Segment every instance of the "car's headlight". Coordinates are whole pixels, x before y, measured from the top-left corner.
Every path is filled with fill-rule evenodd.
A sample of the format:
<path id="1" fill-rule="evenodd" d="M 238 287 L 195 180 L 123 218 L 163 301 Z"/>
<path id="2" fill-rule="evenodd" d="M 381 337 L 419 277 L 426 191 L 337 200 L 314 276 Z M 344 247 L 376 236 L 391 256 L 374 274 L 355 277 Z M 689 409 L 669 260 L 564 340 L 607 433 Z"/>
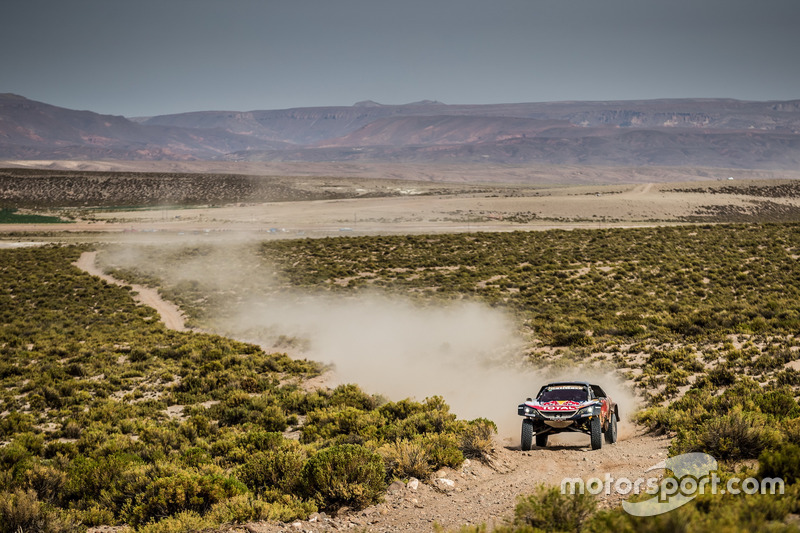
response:
<path id="1" fill-rule="evenodd" d="M 536 409 L 532 407 L 526 405 L 524 408 L 524 413 L 526 416 L 537 417 L 541 417 L 541 413 Z"/>
<path id="2" fill-rule="evenodd" d="M 585 407 L 579 410 L 579 414 L 583 416 L 596 416 L 600 415 L 601 410 L 601 406 L 598 404 L 594 404 Z"/>

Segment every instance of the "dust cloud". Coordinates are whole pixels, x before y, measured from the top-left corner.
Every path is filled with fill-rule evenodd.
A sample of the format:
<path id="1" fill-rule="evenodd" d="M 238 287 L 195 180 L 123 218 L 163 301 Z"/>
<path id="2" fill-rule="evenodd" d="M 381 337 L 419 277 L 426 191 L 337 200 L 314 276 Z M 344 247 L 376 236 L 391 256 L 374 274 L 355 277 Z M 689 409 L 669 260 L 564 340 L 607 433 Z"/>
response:
<path id="1" fill-rule="evenodd" d="M 517 414 L 517 404 L 536 394 L 542 385 L 552 380 L 584 380 L 601 384 L 619 404 L 623 420 L 634 411 L 634 396 L 613 373 L 576 366 L 568 371 L 534 367 L 525 358 L 526 343 L 514 318 L 504 311 L 473 301 L 434 302 L 374 291 L 352 293 L 313 292 L 273 287 L 275 273 L 250 244 L 232 246 L 218 245 L 200 252 L 178 253 L 173 246 L 168 255 L 183 257 L 179 264 L 167 269 L 154 264 L 151 253 L 141 254 L 133 247 L 105 254 L 104 264 L 154 271 L 167 284 L 192 283 L 216 294 L 206 328 L 233 338 L 258 344 L 270 351 L 284 351 L 334 367 L 329 386 L 354 382 L 366 391 L 393 400 L 412 398 L 420 401 L 435 395 L 442 396 L 455 414 L 464 419 L 484 417 L 497 423 L 500 440 L 518 446 L 521 419 Z M 288 350 L 280 345 L 288 339 Z M 625 435 L 625 423 L 619 430 Z"/>
<path id="2" fill-rule="evenodd" d="M 419 400 L 436 395 L 443 396 L 455 413 L 464 418 L 484 417 L 494 419 L 501 409 L 516 414 L 516 405 L 534 388 L 534 380 L 524 372 L 520 355 L 523 344 L 511 319 L 503 312 L 475 302 L 424 305 L 392 295 L 371 293 L 357 296 L 305 295 L 289 299 L 253 302 L 245 307 L 237 321 L 243 332 L 260 328 L 307 340 L 304 356 L 334 366 L 334 383 L 354 382 L 368 392 L 380 394 L 392 400 L 411 398 Z M 232 331 L 230 322 L 225 329 Z"/>

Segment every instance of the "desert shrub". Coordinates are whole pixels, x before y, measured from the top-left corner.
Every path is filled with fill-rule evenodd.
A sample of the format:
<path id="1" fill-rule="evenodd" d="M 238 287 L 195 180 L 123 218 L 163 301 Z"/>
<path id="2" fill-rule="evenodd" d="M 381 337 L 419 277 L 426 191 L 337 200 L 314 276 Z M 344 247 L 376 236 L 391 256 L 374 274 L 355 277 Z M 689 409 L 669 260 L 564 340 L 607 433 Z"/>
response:
<path id="1" fill-rule="evenodd" d="M 79 439 L 82 429 L 81 425 L 75 420 L 69 419 L 64 422 L 62 426 L 61 433 L 64 438 L 73 439 Z"/>
<path id="2" fill-rule="evenodd" d="M 34 420 L 30 414 L 25 413 L 21 413 L 14 411 L 1 418 L 0 419 L 0 437 L 8 437 L 20 433 L 29 431 L 32 429 Z"/>
<path id="3" fill-rule="evenodd" d="M 238 479 L 254 492 L 261 493 L 268 489 L 275 488 L 290 495 L 300 490 L 302 470 L 307 458 L 307 452 L 295 441 L 285 440 L 277 449 L 258 452 L 250 457 L 239 469 L 237 473 Z"/>
<path id="4" fill-rule="evenodd" d="M 786 495 L 758 494 L 745 497 L 707 494 L 698 495 L 694 500 L 670 512 L 648 517 L 636 517 L 620 509 L 599 511 L 586 524 L 585 531 L 592 533 L 602 533 L 609 531 L 624 533 L 658 533 L 714 531 L 722 531 L 734 533 L 788 533 L 797 529 L 794 525 L 786 523 L 788 515 L 796 510 L 797 492 L 788 489 Z"/>
<path id="5" fill-rule="evenodd" d="M 460 448 L 465 458 L 476 459 L 483 461 L 488 461 L 494 449 L 494 436 L 497 432 L 497 428 L 495 423 L 484 418 L 480 418 L 467 423 L 461 432 L 460 439 Z"/>
<path id="6" fill-rule="evenodd" d="M 792 368 L 788 368 L 775 374 L 776 384 L 779 386 L 795 386 L 800 385 L 800 372 Z"/>
<path id="7" fill-rule="evenodd" d="M 210 453 L 205 448 L 199 447 L 192 447 L 182 451 L 180 455 L 180 460 L 184 465 L 192 467 L 197 467 L 201 465 L 210 463 L 212 461 Z"/>
<path id="8" fill-rule="evenodd" d="M 443 467 L 458 467 L 464 462 L 464 455 L 460 448 L 460 435 L 453 433 L 427 433 L 419 435 L 414 435 L 411 439 L 402 438 L 383 446 L 379 451 L 384 458 L 387 470 L 390 476 L 399 477 L 415 477 L 421 479 L 428 477 L 430 473 Z"/>
<path id="9" fill-rule="evenodd" d="M 235 434 L 234 441 L 234 445 L 238 448 L 242 449 L 248 454 L 260 451 L 264 451 L 276 449 L 284 444 L 284 439 L 281 433 L 261 430 L 253 430 Z"/>
<path id="10" fill-rule="evenodd" d="M 464 461 L 464 456 L 459 446 L 459 436 L 455 433 L 430 433 L 421 435 L 418 437 L 422 444 L 427 450 L 430 460 L 431 467 L 435 470 L 445 467 L 455 468 L 461 465 Z"/>
<path id="11" fill-rule="evenodd" d="M 215 523 L 241 523 L 252 521 L 268 520 L 270 517 L 271 504 L 257 498 L 250 494 L 236 496 L 214 504 L 207 516 L 209 520 Z"/>
<path id="12" fill-rule="evenodd" d="M 60 516 L 57 512 L 40 502 L 36 494 L 33 490 L 24 491 L 19 489 L 12 492 L 5 491 L 0 493 L 0 533 L 38 532 L 45 533 L 59 533 L 76 532 L 80 530 L 77 524 L 65 517 Z"/>
<path id="13" fill-rule="evenodd" d="M 344 384 L 336 387 L 330 395 L 329 400 L 331 405 L 353 407 L 365 411 L 369 411 L 377 408 L 380 402 L 380 398 L 363 392 L 356 384 Z"/>
<path id="14" fill-rule="evenodd" d="M 781 429 L 787 440 L 789 442 L 800 445 L 800 416 L 795 418 L 787 419 L 783 421 L 781 425 Z"/>
<path id="15" fill-rule="evenodd" d="M 572 331 L 570 332 L 556 333 L 552 338 L 551 344 L 554 346 L 571 347 L 583 347 L 595 345 L 595 339 L 588 333 L 584 331 Z"/>
<path id="16" fill-rule="evenodd" d="M 711 370 L 707 373 L 707 378 L 710 384 L 717 388 L 726 387 L 734 384 L 736 380 L 736 374 L 730 368 L 722 367 L 718 367 Z"/>
<path id="17" fill-rule="evenodd" d="M 173 515 L 186 511 L 192 511 L 203 514 L 214 504 L 236 495 L 247 493 L 246 487 L 235 479 L 218 473 L 205 473 L 195 469 L 184 470 L 169 466 L 152 469 L 153 478 L 134 499 L 123 514 L 126 521 L 135 526 L 145 524 L 157 518 Z"/>
<path id="18" fill-rule="evenodd" d="M 702 420 L 708 418 L 707 412 L 701 403 L 698 403 L 693 410 L 684 410 L 676 408 L 674 404 L 668 407 L 660 406 L 649 407 L 633 414 L 633 421 L 645 427 L 651 432 L 658 434 L 665 434 L 688 428 L 694 428 L 697 423 Z"/>
<path id="19" fill-rule="evenodd" d="M 114 514 L 111 510 L 98 503 L 92 503 L 88 508 L 75 511 L 73 511 L 74 515 L 78 522 L 84 526 L 92 527 L 95 526 L 107 526 L 116 522 Z"/>
<path id="20" fill-rule="evenodd" d="M 42 456 L 46 459 L 51 459 L 60 456 L 69 459 L 73 459 L 77 456 L 78 452 L 77 448 L 73 442 L 67 442 L 55 440 L 47 443 L 43 451 Z"/>
<path id="21" fill-rule="evenodd" d="M 754 397 L 754 401 L 756 406 L 761 412 L 773 415 L 779 418 L 792 417 L 800 416 L 800 407 L 795 399 L 792 391 L 787 389 L 767 391 Z"/>
<path id="22" fill-rule="evenodd" d="M 406 478 L 413 477 L 425 480 L 432 473 L 431 460 L 427 448 L 418 437 L 412 440 L 402 439 L 384 446 L 378 451 L 383 455 L 387 471 L 390 477 Z"/>
<path id="23" fill-rule="evenodd" d="M 412 438 L 416 435 L 421 434 L 455 432 L 459 429 L 456 420 L 456 415 L 449 412 L 449 407 L 440 396 L 426 398 L 422 405 L 422 410 L 411 415 L 401 421 L 397 425 L 397 438 Z"/>
<path id="24" fill-rule="evenodd" d="M 250 494 L 235 496 L 214 505 L 206 516 L 212 522 L 221 524 L 265 520 L 285 522 L 301 519 L 307 519 L 309 515 L 317 511 L 317 507 L 313 502 L 302 500 L 294 496 L 284 495 L 271 501 L 258 498 Z"/>
<path id="25" fill-rule="evenodd" d="M 283 431 L 287 426 L 288 420 L 284 412 L 279 406 L 271 404 L 271 400 L 267 395 L 252 397 L 243 391 L 236 391 L 228 396 L 224 402 L 213 408 L 212 412 L 217 413 L 220 426 L 234 426 L 249 423 L 255 424 L 267 431 Z"/>
<path id="26" fill-rule="evenodd" d="M 691 430 L 682 431 L 675 445 L 676 451 L 683 452 L 698 451 L 707 453 L 720 460 L 735 460 L 757 458 L 763 450 L 776 446 L 780 440 L 780 434 L 772 427 L 765 416 L 758 413 L 749 412 L 745 413 L 738 409 L 725 415 L 708 419 L 699 426 L 695 432 Z"/>
<path id="27" fill-rule="evenodd" d="M 267 431 L 284 431 L 287 427 L 290 421 L 289 419 L 280 407 L 275 405 L 270 405 L 259 409 L 261 410 L 255 419 L 255 424 Z M 292 418 L 296 420 L 296 416 Z"/>
<path id="28" fill-rule="evenodd" d="M 360 509 L 379 501 L 385 489 L 385 470 L 381 456 L 362 446 L 345 444 L 330 447 L 322 450 L 308 460 L 303 470 L 302 476 L 306 491 L 322 508 L 335 512 L 344 506 Z"/>
<path id="29" fill-rule="evenodd" d="M 20 441 L 16 440 L 9 444 L 0 448 L 0 470 L 7 481 L 8 486 L 18 487 L 23 485 L 26 473 L 31 467 L 35 461 L 34 456 Z"/>
<path id="30" fill-rule="evenodd" d="M 137 529 L 138 533 L 192 533 L 212 528 L 214 525 L 211 521 L 203 517 L 195 511 L 183 511 L 173 516 L 166 517 L 158 521 L 153 521 Z"/>
<path id="31" fill-rule="evenodd" d="M 587 520 L 596 509 L 595 497 L 588 493 L 580 494 L 562 494 L 559 487 L 548 487 L 544 485 L 540 485 L 533 494 L 520 497 L 514 511 L 514 524 L 520 526 L 529 526 L 547 532 L 579 532 Z"/>
<path id="32" fill-rule="evenodd" d="M 352 435 L 368 438 L 376 438 L 379 428 L 385 423 L 378 411 L 364 411 L 348 406 L 343 408 L 328 407 L 310 412 L 302 429 L 302 442 L 309 443 L 314 441 L 331 439 L 341 435 L 347 436 Z"/>
<path id="33" fill-rule="evenodd" d="M 787 443 L 774 450 L 764 451 L 759 457 L 759 468 L 758 473 L 761 478 L 769 477 L 774 478 L 782 478 L 788 484 L 793 484 L 800 481 L 800 446 L 793 443 Z"/>
<path id="34" fill-rule="evenodd" d="M 27 487 L 35 491 L 39 500 L 50 503 L 54 503 L 62 495 L 67 479 L 66 474 L 62 471 L 47 465 L 36 463 L 32 467 L 26 474 L 26 483 Z"/>
<path id="35" fill-rule="evenodd" d="M 378 409 L 379 413 L 387 419 L 388 421 L 395 422 L 407 419 L 412 415 L 422 412 L 425 408 L 424 404 L 409 399 L 406 399 L 395 402 L 388 402 L 382 405 Z"/>

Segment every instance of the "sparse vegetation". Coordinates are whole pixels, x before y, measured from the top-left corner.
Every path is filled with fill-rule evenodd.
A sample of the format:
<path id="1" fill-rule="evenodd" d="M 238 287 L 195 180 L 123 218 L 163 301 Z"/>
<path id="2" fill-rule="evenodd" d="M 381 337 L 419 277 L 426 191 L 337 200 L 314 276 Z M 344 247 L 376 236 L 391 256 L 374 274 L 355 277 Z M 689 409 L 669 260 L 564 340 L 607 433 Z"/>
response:
<path id="1" fill-rule="evenodd" d="M 800 356 L 795 333 L 800 324 L 800 286 L 795 277 L 800 238 L 795 224 L 756 224 L 526 233 L 344 238 L 272 242 L 261 245 L 262 264 L 279 273 L 270 280 L 269 291 L 299 288 L 348 294 L 375 288 L 417 297 L 422 302 L 471 298 L 513 311 L 530 339 L 527 355 L 532 365 L 611 364 L 634 381 L 648 404 L 636 419 L 653 431 L 675 435 L 671 452 L 703 451 L 714 455 L 728 469 L 742 461 L 761 458 L 763 474 L 795 476 L 793 445 L 800 440 L 800 406 L 797 401 L 799 380 L 794 363 Z M 321 440 L 337 444 L 355 443 L 379 450 L 388 473 L 400 477 L 420 477 L 450 460 L 455 465 L 463 456 L 480 457 L 482 432 L 440 414 L 436 417 L 452 427 L 440 433 L 419 434 L 415 427 L 432 427 L 423 413 L 387 403 L 372 412 L 354 399 L 332 408 L 329 399 L 305 411 L 304 442 Z M 612 522 L 620 530 L 670 528 L 673 519 L 703 527 L 715 523 L 752 526 L 754 518 L 783 521 L 792 500 L 782 499 L 780 512 L 766 508 L 767 502 L 747 504 L 708 497 L 675 516 L 642 523 L 615 511 L 594 514 L 585 527 L 599 531 Z M 218 310 L 227 301 L 211 287 L 184 286 L 165 286 L 171 299 L 180 300 L 197 322 L 211 328 L 209 305 Z M 159 265 L 154 252 L 149 271 L 118 271 L 132 279 L 160 278 L 168 265 L 188 253 L 201 256 L 211 251 L 201 247 L 174 251 Z M 433 450 L 453 450 L 446 460 L 431 461 Z M 445 442 L 460 433 L 460 442 L 427 447 L 432 438 Z M 548 526 L 514 523 L 514 532 Z"/>
<path id="2" fill-rule="evenodd" d="M 3 526 L 44 531 L 69 531 L 90 525 L 126 524 L 142 531 L 179 531 L 247 520 L 304 518 L 318 509 L 334 512 L 342 506 L 357 508 L 377 501 L 392 474 L 379 450 L 408 438 L 423 444 L 430 468 L 459 465 L 464 457 L 459 445 L 475 424 L 457 420 L 440 397 L 416 401 L 387 402 L 352 385 L 305 393 L 293 382 L 320 372 L 317 364 L 279 354 L 266 354 L 256 346 L 213 335 L 168 331 L 155 317 L 152 309 L 135 305 L 127 289 L 107 284 L 71 266 L 82 250 L 73 246 L 0 251 L 0 307 L 3 319 L 0 337 L 0 504 Z M 282 432 L 305 416 L 301 441 L 289 440 Z"/>
<path id="3" fill-rule="evenodd" d="M 687 504 L 664 514 L 646 517 L 635 517 L 618 508 L 598 510 L 595 497 L 588 494 L 561 494 L 559 487 L 548 487 L 542 484 L 534 494 L 520 497 L 513 518 L 508 525 L 493 528 L 494 533 L 529 533 L 546 532 L 551 533 L 603 533 L 609 531 L 632 533 L 644 532 L 648 533 L 704 531 L 728 531 L 733 533 L 764 532 L 796 532 L 797 528 L 790 519 L 790 515 L 798 511 L 798 494 L 794 488 L 781 495 L 752 495 L 745 498 L 729 495 L 701 494 Z M 487 529 L 485 525 L 460 527 L 459 533 L 485 533 Z"/>
<path id="4" fill-rule="evenodd" d="M 391 478 L 424 477 L 442 467 L 460 465 L 466 457 L 485 461 L 491 454 L 493 424 L 487 420 L 459 421 L 440 397 L 390 402 L 349 385 L 306 393 L 296 381 L 320 372 L 317 365 L 220 336 L 166 331 L 150 308 L 134 306 L 127 289 L 108 285 L 70 266 L 83 248 L 52 247 L 0 251 L 0 441 L 0 512 L 8 526 L 65 532 L 86 525 L 126 524 L 144 531 L 175 531 L 264 518 L 290 520 L 321 510 L 362 507 L 376 501 Z M 635 383 L 648 404 L 636 419 L 653 431 L 675 435 L 671 452 L 706 451 L 731 468 L 743 460 L 759 459 L 758 476 L 782 475 L 794 485 L 800 424 L 797 329 L 800 325 L 800 293 L 796 264 L 800 251 L 799 226 L 768 224 L 552 232 L 344 238 L 269 242 L 260 246 L 246 273 L 251 285 L 214 287 L 183 280 L 172 283 L 165 274 L 175 264 L 214 254 L 212 247 L 142 248 L 148 269 L 119 268 L 114 275 L 159 286 L 199 324 L 211 328 L 209 309 L 224 313 L 231 294 L 299 288 L 346 294 L 374 288 L 415 297 L 421 302 L 473 299 L 511 310 L 530 340 L 525 357 L 535 366 L 611 364 Z M 705 497 L 674 517 L 702 527 L 713 522 L 751 525 L 756 518 L 781 522 L 792 509 L 784 498 L 775 510 L 762 501 L 747 504 Z M 644 525 L 615 511 L 593 513 L 581 527 L 598 531 L 602 523 L 620 529 L 672 527 L 666 517 Z M 534 523 L 519 519 L 509 530 L 548 529 L 553 517 Z M 353 478 L 340 477 L 339 465 L 351 462 Z M 286 430 L 294 430 L 300 440 L 287 440 Z M 528 506 L 524 516 L 539 516 Z"/>

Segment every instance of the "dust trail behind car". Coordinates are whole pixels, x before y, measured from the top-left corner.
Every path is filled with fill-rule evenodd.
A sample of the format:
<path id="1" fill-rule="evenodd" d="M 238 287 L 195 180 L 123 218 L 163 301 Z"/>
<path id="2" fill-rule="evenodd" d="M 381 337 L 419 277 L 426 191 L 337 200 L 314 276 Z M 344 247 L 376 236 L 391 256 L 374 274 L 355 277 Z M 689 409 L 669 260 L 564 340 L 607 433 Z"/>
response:
<path id="1" fill-rule="evenodd" d="M 393 400 L 442 396 L 460 418 L 484 417 L 496 422 L 501 436 L 511 445 L 519 444 L 519 423 L 515 407 L 544 383 L 555 378 L 599 381 L 618 400 L 624 418 L 632 412 L 633 397 L 607 369 L 575 368 L 560 375 L 546 368 L 535 369 L 526 359 L 524 352 L 526 345 L 514 316 L 502 310 L 476 301 L 448 301 L 414 298 L 382 291 L 334 292 L 270 286 L 277 277 L 269 261 L 260 256 L 254 243 L 223 244 L 206 242 L 171 243 L 162 250 L 166 265 L 157 264 L 152 247 L 146 253 L 134 245 L 101 254 L 106 265 L 140 271 L 159 277 L 166 287 L 188 286 L 209 298 L 213 292 L 213 304 L 205 307 L 204 327 L 209 330 L 283 352 L 279 339 L 291 339 L 292 353 L 335 366 L 335 373 L 330 385 L 354 382 L 369 392 L 379 394 Z M 626 429 L 619 427 L 623 438 Z"/>

